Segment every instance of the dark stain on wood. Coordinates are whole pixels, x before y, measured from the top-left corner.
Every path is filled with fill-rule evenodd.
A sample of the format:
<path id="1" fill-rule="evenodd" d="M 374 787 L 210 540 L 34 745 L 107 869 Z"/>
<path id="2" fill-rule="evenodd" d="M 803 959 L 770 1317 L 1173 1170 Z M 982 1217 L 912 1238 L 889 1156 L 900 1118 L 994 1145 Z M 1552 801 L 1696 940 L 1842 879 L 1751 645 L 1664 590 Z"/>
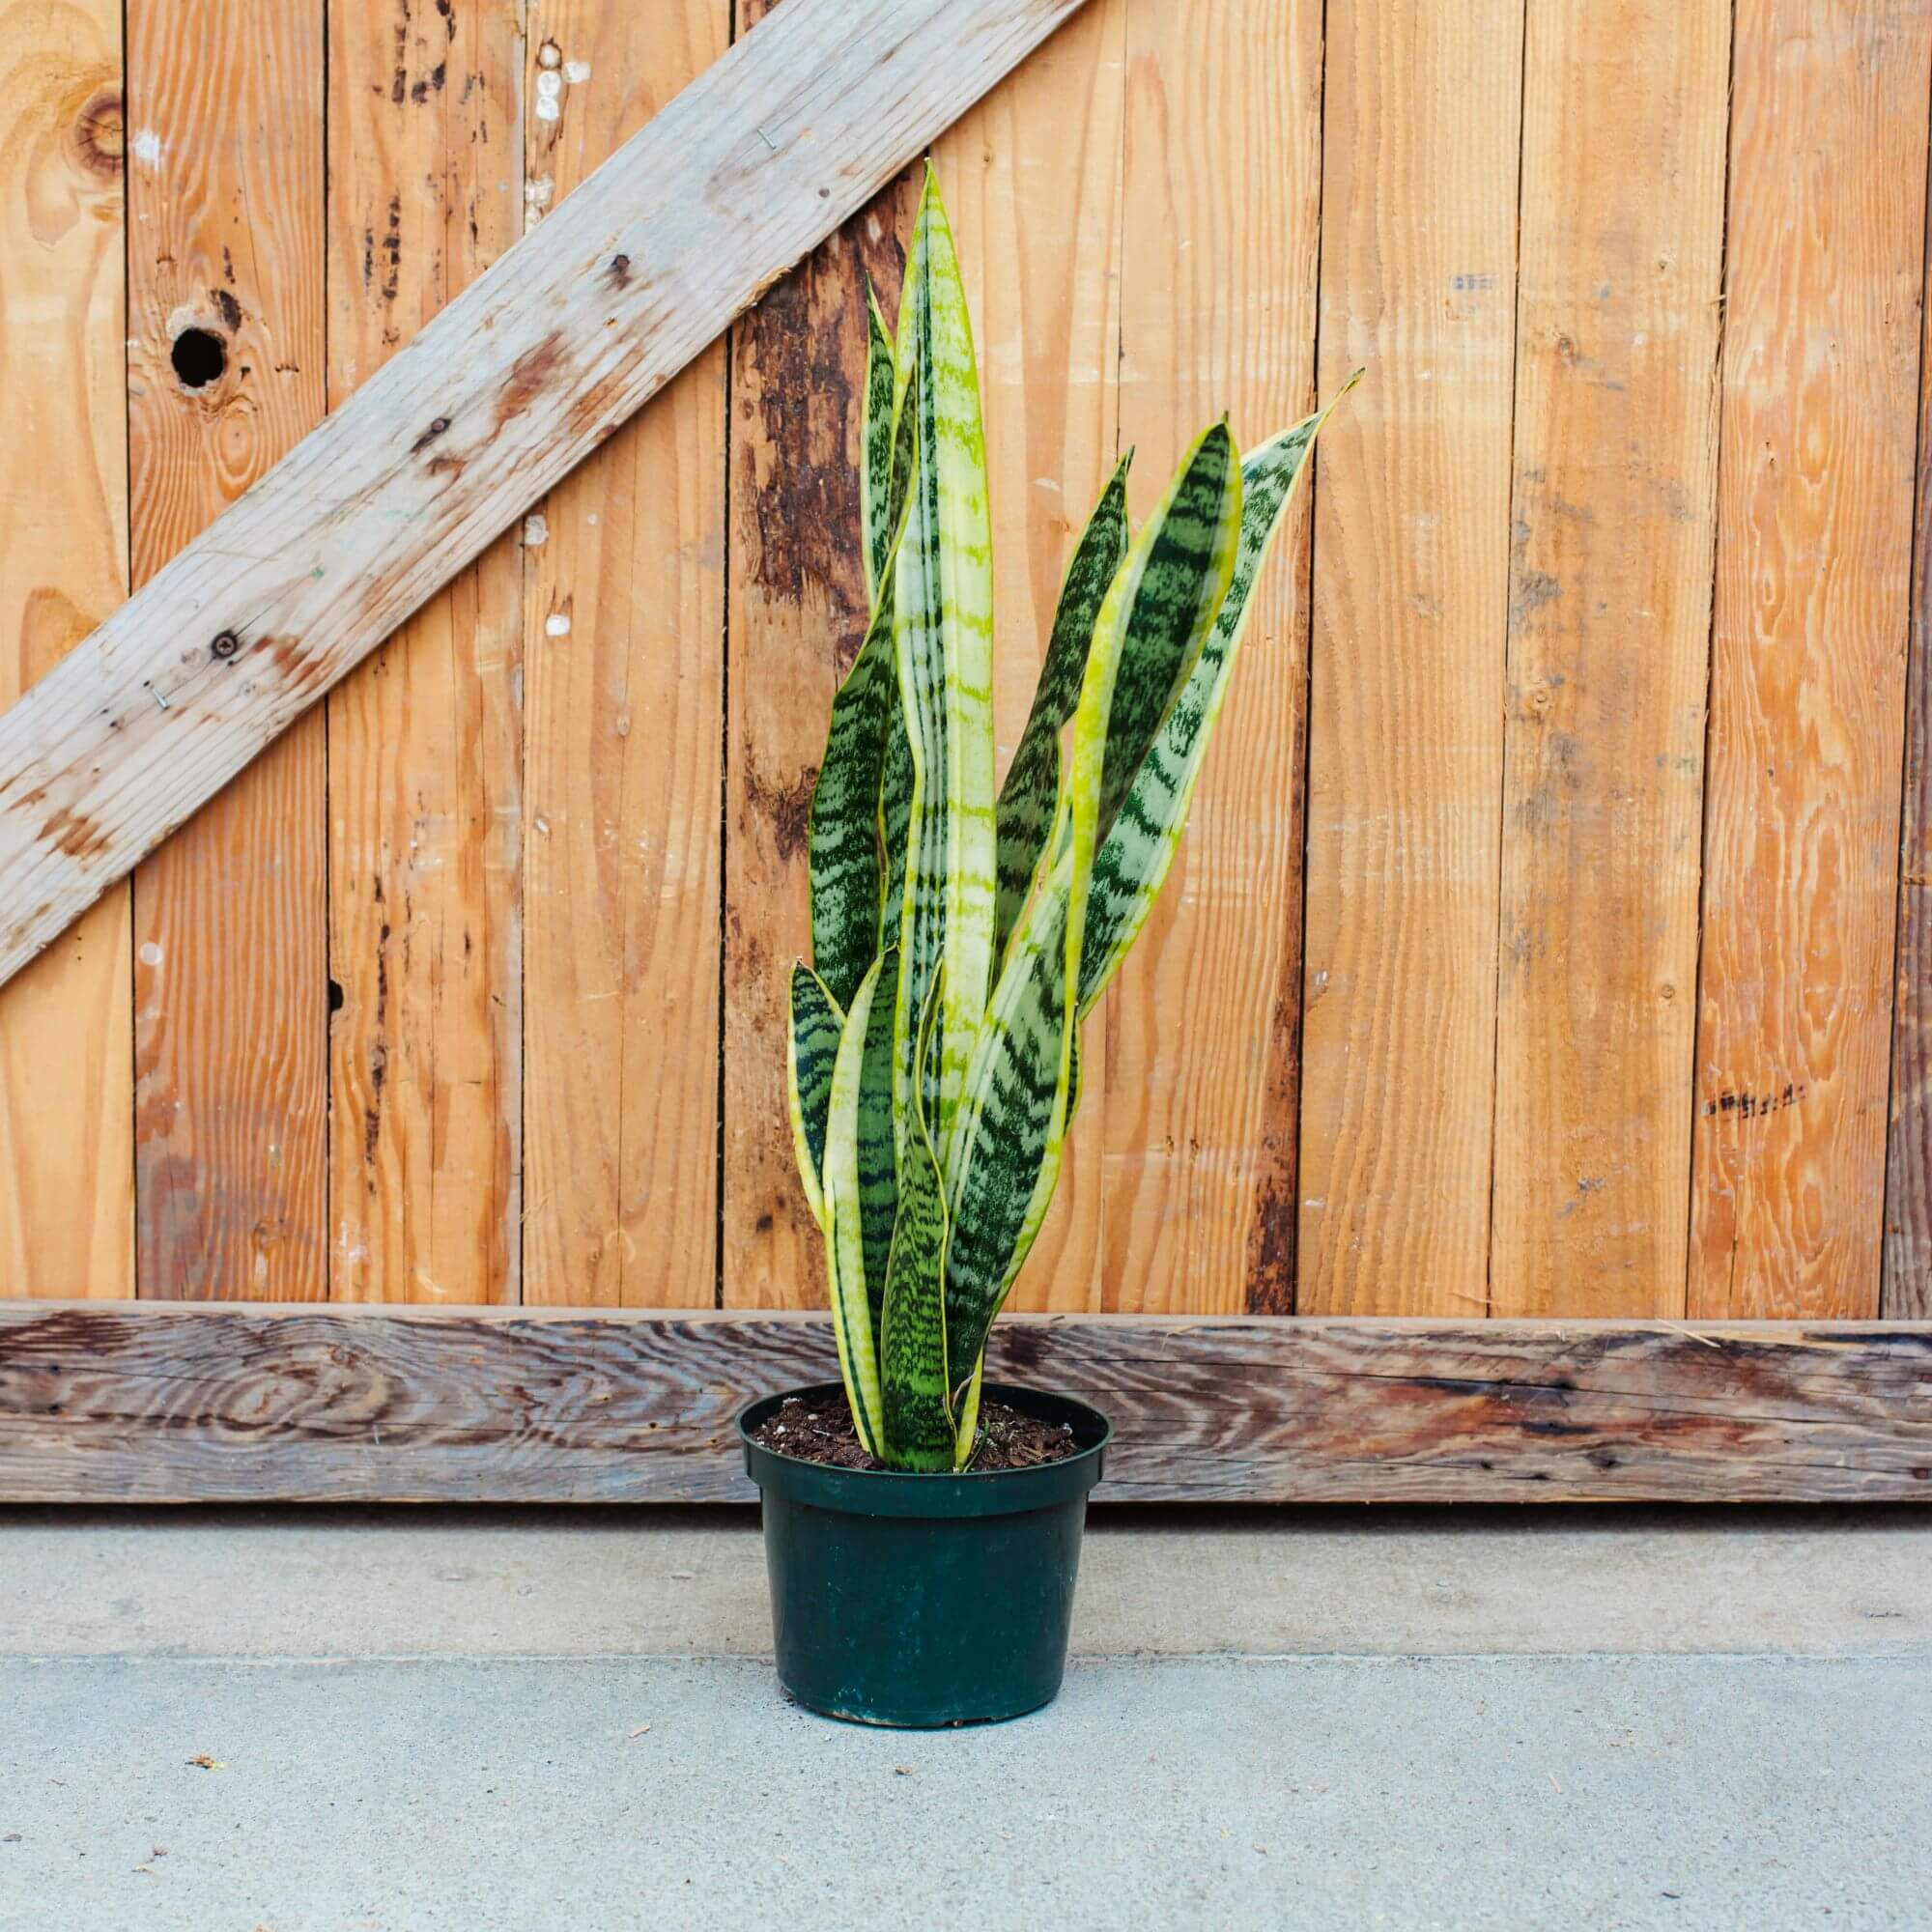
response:
<path id="1" fill-rule="evenodd" d="M 868 604 L 860 547 L 859 443 L 862 428 L 867 275 L 891 316 L 905 270 L 897 211 L 912 204 L 914 178 L 910 170 L 796 268 L 779 278 L 734 327 L 734 391 L 747 434 L 734 437 L 733 541 L 743 541 L 753 582 L 773 600 L 825 611 L 827 654 L 841 673 L 855 658 L 867 623 Z"/>
<path id="2" fill-rule="evenodd" d="M 631 280 L 631 262 L 628 254 L 619 253 L 612 258 L 606 271 L 608 278 L 619 289 L 628 287 Z"/>
<path id="3" fill-rule="evenodd" d="M 518 357 L 505 380 L 496 404 L 496 422 L 497 430 L 528 411 L 554 380 L 559 379 L 567 363 L 565 340 L 562 330 L 554 330 Z"/>
<path id="4" fill-rule="evenodd" d="M 242 311 L 235 296 L 226 288 L 210 289 L 211 299 L 218 312 L 225 327 L 233 333 L 240 330 L 243 318 Z"/>
<path id="5" fill-rule="evenodd" d="M 71 809 L 63 808 L 52 812 L 41 827 L 40 837 L 67 856 L 81 861 L 97 856 L 110 844 L 110 835 L 104 827 L 86 815 Z"/>
<path id="6" fill-rule="evenodd" d="M 1725 1116 L 1745 1120 L 1759 1118 L 1793 1106 L 1804 1098 L 1807 1091 L 1806 1084 L 1787 1082 L 1782 1089 L 1762 1094 L 1727 1092 L 1704 1103 L 1703 1111 L 1706 1117 Z"/>
<path id="7" fill-rule="evenodd" d="M 806 767 L 792 782 L 783 786 L 767 782 L 759 773 L 754 759 L 747 755 L 745 778 L 747 797 L 768 821 L 775 847 L 780 860 L 788 864 L 804 853 L 809 839 L 810 804 L 817 776 L 817 766 Z"/>
<path id="8" fill-rule="evenodd" d="M 410 454 L 418 455 L 432 443 L 447 432 L 450 427 L 450 418 L 440 415 L 436 416 L 412 445 Z"/>

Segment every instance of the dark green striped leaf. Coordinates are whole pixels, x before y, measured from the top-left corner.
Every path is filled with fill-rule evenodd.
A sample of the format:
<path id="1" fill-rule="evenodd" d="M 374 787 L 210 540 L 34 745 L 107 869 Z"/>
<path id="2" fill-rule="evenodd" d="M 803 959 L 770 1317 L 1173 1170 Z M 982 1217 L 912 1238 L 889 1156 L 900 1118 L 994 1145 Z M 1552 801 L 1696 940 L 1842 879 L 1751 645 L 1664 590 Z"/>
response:
<path id="1" fill-rule="evenodd" d="M 1240 526 L 1230 584 L 1184 687 L 1168 711 L 1096 852 L 1081 965 L 1079 1012 L 1090 1011 L 1143 927 L 1173 860 L 1251 610 L 1252 592 L 1323 422 L 1356 379 L 1352 379 L 1322 411 L 1244 457 Z"/>
<path id="2" fill-rule="evenodd" d="M 1186 456 L 1151 526 L 1152 540 L 1136 548 L 1127 568 L 1134 576 L 1107 728 L 1098 818 L 1099 836 L 1104 838 L 1170 705 L 1190 673 L 1232 577 L 1240 514 L 1241 476 L 1232 437 L 1225 419 L 1203 434 Z"/>
<path id="3" fill-rule="evenodd" d="M 879 1356 L 883 1426 L 889 1459 L 895 1467 L 930 1471 L 952 1467 L 955 1438 L 949 1399 L 944 1285 L 948 1229 L 943 1178 L 923 1120 L 917 1113 L 907 1125 L 902 1152 L 902 1178 L 887 1272 Z M 929 1002 L 923 1032 L 929 1034 L 936 1002 Z"/>
<path id="4" fill-rule="evenodd" d="M 879 805 L 883 761 L 896 698 L 891 589 L 888 585 L 858 655 L 834 700 L 825 753 L 813 786 L 809 826 L 813 966 L 835 1001 L 844 1007 L 879 951 L 882 885 L 879 836 Z"/>
<path id="5" fill-rule="evenodd" d="M 801 1179 L 814 1219 L 823 1229 L 825 1217 L 821 1181 L 833 1073 L 843 1016 L 818 978 L 802 962 L 797 962 L 791 975 L 787 1066 L 788 1108 Z"/>
<path id="6" fill-rule="evenodd" d="M 894 1064 L 894 1014 L 892 991 L 896 982 L 896 956 L 892 951 L 881 955 L 878 993 L 871 1003 L 865 1037 L 857 1126 L 857 1168 L 864 1273 L 869 1322 L 875 1345 L 879 1335 L 898 1193 L 896 1132 L 893 1104 Z"/>
<path id="7" fill-rule="evenodd" d="M 1120 462 L 1085 529 L 1065 574 L 1030 715 L 1000 791 L 997 827 L 998 894 L 994 959 L 1002 960 L 1043 855 L 1060 790 L 1061 773 L 1060 734 L 1077 706 L 1090 644 L 1102 601 L 1128 549 L 1126 484 L 1131 450 Z"/>
<path id="8" fill-rule="evenodd" d="M 881 584 L 885 580 L 895 518 L 891 482 L 895 436 L 895 350 L 868 279 L 867 292 L 868 333 L 861 480 L 865 565 L 868 594 L 876 611 Z"/>

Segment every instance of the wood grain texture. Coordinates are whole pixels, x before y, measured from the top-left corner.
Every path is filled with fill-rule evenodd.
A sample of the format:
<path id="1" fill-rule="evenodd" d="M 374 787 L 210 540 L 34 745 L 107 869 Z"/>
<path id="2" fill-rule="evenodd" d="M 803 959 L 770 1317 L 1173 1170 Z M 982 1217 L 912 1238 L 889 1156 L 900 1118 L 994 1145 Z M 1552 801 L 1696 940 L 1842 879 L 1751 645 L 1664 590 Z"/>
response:
<path id="1" fill-rule="evenodd" d="M 0 707 L 12 702 L 127 595 L 127 492 L 124 142 L 120 0 L 0 0 Z M 117 889 L 0 994 L 0 1275 L 60 1297 L 133 1294 L 131 956 L 128 892 Z"/>
<path id="2" fill-rule="evenodd" d="M 762 299 L 731 334 L 724 991 L 724 1098 L 721 1293 L 724 1307 L 822 1306 L 825 1291 L 821 1242 L 799 1185 L 785 1094 L 789 966 L 810 949 L 808 817 L 833 696 L 860 647 L 867 621 L 857 475 L 863 407 L 867 276 L 888 317 L 895 317 L 916 185 L 910 173 L 888 186 Z M 745 0 L 739 32 L 800 4 Z"/>
<path id="3" fill-rule="evenodd" d="M 1718 552 L 1689 1307 L 1696 1317 L 1861 1317 L 1878 1310 L 1919 337 L 1932 7 L 1859 0 L 1740 0 L 1737 11 Z"/>
<path id="4" fill-rule="evenodd" d="M 1081 0 L 876 0 L 863 7 L 794 0 L 703 74 L 558 210 L 451 303 L 265 479 L 0 719 L 0 979 L 9 978 L 690 360 L 737 314 L 1076 9 Z"/>
<path id="5" fill-rule="evenodd" d="M 1608 10 L 1585 0 L 1530 0 L 1526 24 L 1515 457 L 1505 737 L 1492 1304 L 1495 1314 L 1634 1315 L 1681 1313 L 1683 1294 L 1716 450 L 1714 399 L 1722 263 L 1728 6 L 1648 0 Z"/>
<path id="6" fill-rule="evenodd" d="M 330 1159 L 329 1294 L 340 1301 L 462 1298 L 449 1284 L 485 1280 L 514 1302 L 518 1289 L 523 965 L 518 908 L 522 751 L 522 550 L 513 535 L 486 549 L 327 699 Z M 329 11 L 329 397 L 337 409 L 521 235 L 524 185 L 521 10 L 509 0 L 465 0 L 436 10 L 402 0 L 335 0 Z"/>
<path id="7" fill-rule="evenodd" d="M 526 1104 L 525 1301 L 555 1304 L 711 1306 L 717 1290 L 724 526 L 725 347 L 708 348 L 628 425 L 559 486 L 526 522 Z M 641 10 L 626 0 L 538 0 L 529 13 L 527 209 L 535 221 L 724 50 L 730 26 L 727 0 L 692 0 Z"/>
<path id="8" fill-rule="evenodd" d="M 1120 290 L 1126 0 L 1094 0 L 1078 19 L 934 144 L 933 154 L 965 271 L 981 386 L 993 524 L 996 642 L 995 728 L 1002 775 L 1025 726 L 1065 567 L 1119 455 Z M 1089 1062 L 1094 1071 L 1067 1143 L 1055 1200 L 1013 1291 L 1012 1307 L 1075 1312 L 1101 1306 L 1105 1064 Z"/>
<path id="9" fill-rule="evenodd" d="M 1315 524 L 1295 1309 L 1306 1313 L 1481 1315 L 1487 1305 L 1502 737 L 1500 705 L 1508 587 L 1522 0 L 1440 10 L 1383 5 L 1329 10 L 1323 103 L 1321 393 L 1332 394 L 1358 365 L 1368 376 L 1323 433 Z M 1282 1298 L 1266 1273 L 1258 1282 L 1270 1308 Z"/>
<path id="10" fill-rule="evenodd" d="M 1135 951 L 1087 1030 L 1087 1065 L 1105 1067 L 1104 1104 L 1084 1106 L 1077 1131 L 1103 1139 L 1103 1306 L 1127 1312 L 1292 1306 L 1301 959 L 1302 781 L 1306 724 L 1306 509 L 1298 505 L 1253 604 L 1246 642 L 1175 864 Z M 1227 411 L 1238 444 L 1250 447 L 1297 420 L 1312 407 L 1321 158 L 1321 8 L 1317 0 L 1209 0 L 1182 10 L 1156 0 L 1128 0 L 1122 298 L 1121 440 L 1137 450 L 1132 500 L 1144 515 L 1197 431 Z"/>
<path id="11" fill-rule="evenodd" d="M 249 0 L 181 0 L 129 10 L 128 419 L 132 580 L 138 593 L 312 428 L 324 412 L 323 10 L 319 0 L 262 7 Z M 318 1299 L 326 1293 L 327 1156 L 324 755 L 320 720 L 309 720 L 143 866 L 134 879 L 137 1281 L 144 1295 Z M 153 616 L 137 646 L 152 665 L 182 633 L 187 611 L 162 598 Z M 132 730 L 112 728 L 99 708 L 93 720 L 109 758 Z M 195 366 L 176 359 L 198 345 L 217 374 L 194 384 Z M 92 839 L 73 817 L 59 836 L 71 845 Z M 77 671 L 99 646 L 99 634 L 71 663 Z"/>
<path id="12" fill-rule="evenodd" d="M 1142 1502 L 1719 1500 L 1922 1501 L 1932 1494 L 1932 1327 L 1774 1324 L 1691 1331 L 1679 1325 L 1017 1317 L 995 1327 L 991 1374 L 1084 1398 L 1107 1412 L 1117 1430 L 1100 1499 Z M 592 1316 L 491 1310 L 164 1309 L 149 1305 L 0 1303 L 0 1500 L 59 1502 L 331 1500 L 639 1502 L 750 1500 L 732 1418 L 748 1399 L 835 1373 L 829 1322 L 817 1316 L 687 1311 Z"/>
<path id="13" fill-rule="evenodd" d="M 1888 1319 L 1932 1319 L 1932 440 L 1924 427 L 1932 417 L 1932 362 L 1921 338 L 1919 423 L 1908 661 L 1890 1084 L 1880 1312 Z"/>

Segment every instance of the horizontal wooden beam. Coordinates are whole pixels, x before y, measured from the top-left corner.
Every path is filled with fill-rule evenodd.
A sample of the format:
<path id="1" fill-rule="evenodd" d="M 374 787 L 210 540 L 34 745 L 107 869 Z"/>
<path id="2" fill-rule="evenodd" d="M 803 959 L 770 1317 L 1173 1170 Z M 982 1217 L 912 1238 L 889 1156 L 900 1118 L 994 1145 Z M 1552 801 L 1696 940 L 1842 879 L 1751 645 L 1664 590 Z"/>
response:
<path id="1" fill-rule="evenodd" d="M 113 615 L 0 716 L 0 983 L 9 979 L 648 399 L 760 295 L 1083 4 L 1083 0 L 788 0 L 682 93 Z"/>
<path id="2" fill-rule="evenodd" d="M 1110 1413 L 1119 1435 L 1102 1498 L 1148 1502 L 1932 1499 L 1932 1325 L 1761 1323 L 1717 1328 L 1621 1322 L 1435 1322 L 1262 1319 L 1009 1318 L 994 1332 L 995 1375 L 1083 1396 Z M 335 1500 L 684 1502 L 749 1499 L 730 1422 L 751 1396 L 836 1374 L 824 1318 L 783 1314 L 348 1308 L 225 1304 L 0 1302 L 0 1499 L 63 1502 Z"/>

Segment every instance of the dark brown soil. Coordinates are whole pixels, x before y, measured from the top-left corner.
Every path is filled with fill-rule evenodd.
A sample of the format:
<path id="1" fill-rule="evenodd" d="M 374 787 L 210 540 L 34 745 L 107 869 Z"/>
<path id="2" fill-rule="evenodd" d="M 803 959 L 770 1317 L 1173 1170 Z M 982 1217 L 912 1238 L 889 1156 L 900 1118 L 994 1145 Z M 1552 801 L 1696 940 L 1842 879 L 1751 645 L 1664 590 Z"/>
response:
<path id="1" fill-rule="evenodd" d="M 753 1432 L 753 1439 L 767 1449 L 801 1460 L 852 1469 L 885 1468 L 861 1444 L 843 1393 L 810 1406 L 799 1397 L 790 1397 Z M 1075 1453 L 1078 1443 L 1065 1424 L 1050 1424 L 989 1398 L 981 1403 L 980 1444 L 969 1467 L 974 1473 L 1018 1469 L 1060 1461 Z"/>

